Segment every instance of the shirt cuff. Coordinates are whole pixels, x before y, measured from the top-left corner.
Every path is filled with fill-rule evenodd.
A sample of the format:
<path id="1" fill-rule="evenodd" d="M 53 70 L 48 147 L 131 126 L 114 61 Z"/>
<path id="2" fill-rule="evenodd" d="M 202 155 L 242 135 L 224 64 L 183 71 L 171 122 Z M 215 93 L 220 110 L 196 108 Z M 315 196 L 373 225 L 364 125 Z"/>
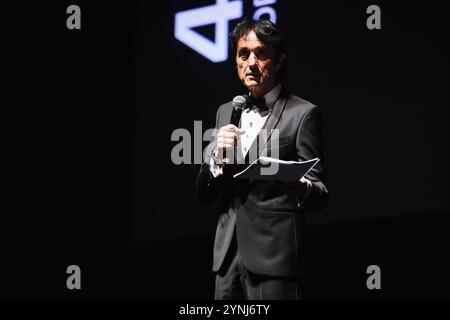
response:
<path id="1" fill-rule="evenodd" d="M 214 178 L 216 178 L 223 174 L 223 166 L 219 166 L 215 163 L 213 158 L 211 156 L 210 161 L 210 171 L 212 174 Z"/>

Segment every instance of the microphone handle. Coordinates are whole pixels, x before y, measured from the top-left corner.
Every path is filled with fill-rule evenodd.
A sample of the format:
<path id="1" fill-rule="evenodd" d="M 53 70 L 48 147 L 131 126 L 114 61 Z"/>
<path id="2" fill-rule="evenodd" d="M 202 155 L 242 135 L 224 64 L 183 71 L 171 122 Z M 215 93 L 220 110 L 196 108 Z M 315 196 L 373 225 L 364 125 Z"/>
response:
<path id="1" fill-rule="evenodd" d="M 236 126 L 237 127 L 239 127 L 240 120 L 242 112 L 242 108 L 233 108 L 233 110 L 231 116 L 230 124 L 232 124 Z"/>

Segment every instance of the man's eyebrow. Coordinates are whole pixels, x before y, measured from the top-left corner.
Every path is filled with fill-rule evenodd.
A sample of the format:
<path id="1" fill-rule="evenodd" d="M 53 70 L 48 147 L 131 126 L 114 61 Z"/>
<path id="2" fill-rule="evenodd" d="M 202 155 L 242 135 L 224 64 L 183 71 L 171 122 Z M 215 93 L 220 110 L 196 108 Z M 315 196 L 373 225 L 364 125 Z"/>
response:
<path id="1" fill-rule="evenodd" d="M 253 50 L 262 49 L 267 49 L 267 46 L 263 45 L 262 45 L 252 48 Z M 241 46 L 238 51 L 244 50 L 248 50 L 250 49 L 246 46 Z"/>

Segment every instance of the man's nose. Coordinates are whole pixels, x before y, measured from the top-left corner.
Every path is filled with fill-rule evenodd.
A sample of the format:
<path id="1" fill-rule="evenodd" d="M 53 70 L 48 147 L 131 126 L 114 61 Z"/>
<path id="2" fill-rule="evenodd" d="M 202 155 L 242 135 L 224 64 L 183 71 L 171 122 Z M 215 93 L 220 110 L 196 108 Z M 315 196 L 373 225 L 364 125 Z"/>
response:
<path id="1" fill-rule="evenodd" d="M 248 63 L 249 67 L 254 67 L 255 65 L 256 67 L 257 61 L 255 54 L 252 52 L 251 52 L 248 59 Z"/>

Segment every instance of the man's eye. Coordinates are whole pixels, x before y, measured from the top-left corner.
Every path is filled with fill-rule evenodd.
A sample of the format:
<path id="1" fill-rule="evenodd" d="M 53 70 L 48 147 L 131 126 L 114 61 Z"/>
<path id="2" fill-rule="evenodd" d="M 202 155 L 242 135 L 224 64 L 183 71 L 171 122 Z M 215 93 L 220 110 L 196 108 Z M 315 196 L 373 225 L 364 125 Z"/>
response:
<path id="1" fill-rule="evenodd" d="M 239 53 L 239 57 L 244 59 L 248 58 L 248 51 L 242 50 L 244 51 L 240 51 Z"/>
<path id="2" fill-rule="evenodd" d="M 266 51 L 267 50 L 257 50 L 256 53 L 256 55 L 259 60 L 263 60 L 267 59 L 268 55 Z"/>

